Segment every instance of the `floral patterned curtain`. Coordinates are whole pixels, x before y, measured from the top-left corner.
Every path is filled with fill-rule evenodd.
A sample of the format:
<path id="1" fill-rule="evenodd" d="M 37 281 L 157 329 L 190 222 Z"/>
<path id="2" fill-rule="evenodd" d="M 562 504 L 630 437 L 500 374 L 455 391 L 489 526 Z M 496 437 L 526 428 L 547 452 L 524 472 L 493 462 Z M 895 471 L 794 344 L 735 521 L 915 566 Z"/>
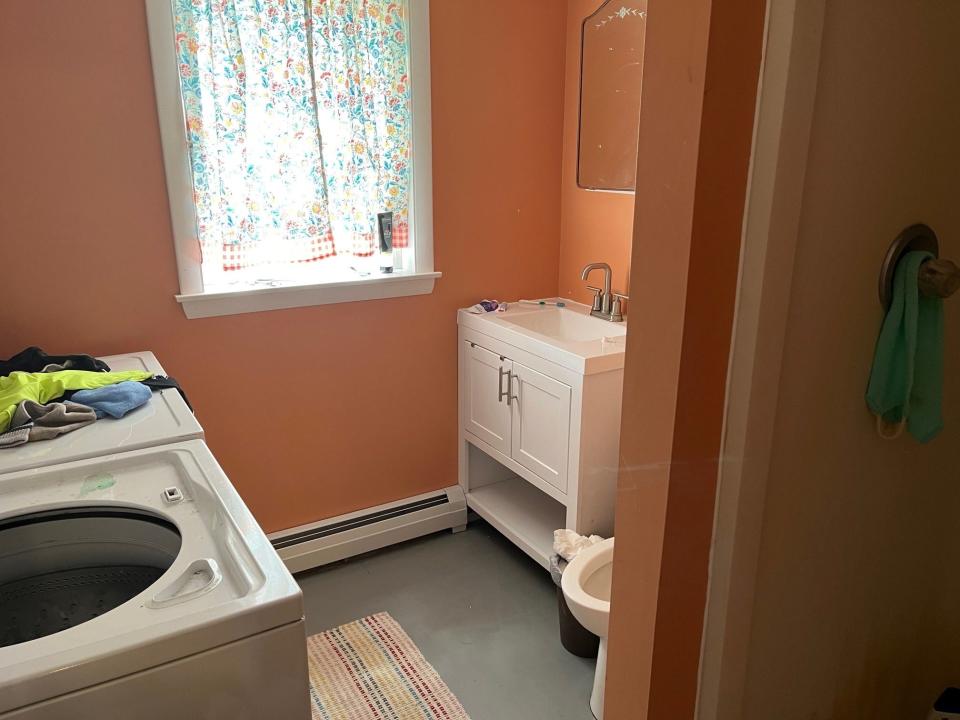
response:
<path id="1" fill-rule="evenodd" d="M 313 262 L 336 254 L 372 255 L 374 248 L 376 214 L 393 210 L 396 245 L 407 243 L 410 174 L 411 122 L 405 2 L 382 0 L 174 0 L 177 52 L 204 268 L 231 270 L 268 264 Z"/>
<path id="2" fill-rule="evenodd" d="M 407 242 L 411 139 L 410 91 L 408 69 L 408 40 L 405 3 L 382 0 L 311 0 L 312 15 L 316 31 L 313 36 L 313 55 L 323 150 L 335 237 L 352 237 L 354 254 L 369 255 L 374 251 L 376 213 L 390 211 L 394 212 L 394 244 L 403 247 Z"/>

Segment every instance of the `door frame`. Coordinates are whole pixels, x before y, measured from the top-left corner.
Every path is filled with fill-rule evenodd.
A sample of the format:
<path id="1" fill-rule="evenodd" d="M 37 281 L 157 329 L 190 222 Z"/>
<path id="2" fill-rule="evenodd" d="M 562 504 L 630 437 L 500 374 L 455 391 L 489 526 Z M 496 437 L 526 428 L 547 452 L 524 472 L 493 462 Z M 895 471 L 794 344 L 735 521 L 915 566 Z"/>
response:
<path id="1" fill-rule="evenodd" d="M 648 0 L 631 271 L 630 329 L 625 360 L 614 562 L 605 709 L 606 720 L 675 720 L 692 718 L 695 714 L 723 428 L 744 219 L 767 10 L 767 0 Z"/>
<path id="2" fill-rule="evenodd" d="M 763 505 L 807 159 L 816 92 L 825 0 L 693 0 L 683 3 L 649 0 L 631 278 L 632 314 L 626 358 L 607 693 L 607 720 L 740 719 Z M 658 422 L 641 430 L 633 416 Z M 665 291 L 655 272 L 674 281 Z M 647 307 L 657 308 L 656 319 L 642 312 Z M 648 284 L 659 285 L 659 295 L 647 291 Z"/>
<path id="3" fill-rule="evenodd" d="M 756 577 L 767 479 L 770 465 L 779 384 L 790 299 L 794 258 L 798 237 L 819 70 L 826 0 L 769 0 L 764 52 L 743 234 L 738 295 L 728 375 L 722 458 L 719 468 L 709 583 L 701 656 L 696 718 L 700 720 L 740 720 L 742 715 Z"/>

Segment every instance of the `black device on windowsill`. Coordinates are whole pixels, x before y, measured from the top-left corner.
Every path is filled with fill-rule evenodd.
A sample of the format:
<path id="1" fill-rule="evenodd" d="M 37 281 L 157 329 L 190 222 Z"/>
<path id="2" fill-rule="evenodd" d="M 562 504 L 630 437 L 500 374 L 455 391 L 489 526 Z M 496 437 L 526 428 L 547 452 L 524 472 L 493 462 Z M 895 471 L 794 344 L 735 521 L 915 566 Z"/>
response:
<path id="1" fill-rule="evenodd" d="M 393 223 L 393 213 L 391 212 L 377 214 L 377 222 L 379 241 L 380 271 L 383 273 L 393 273 L 394 268 L 393 257 L 392 235 Z"/>

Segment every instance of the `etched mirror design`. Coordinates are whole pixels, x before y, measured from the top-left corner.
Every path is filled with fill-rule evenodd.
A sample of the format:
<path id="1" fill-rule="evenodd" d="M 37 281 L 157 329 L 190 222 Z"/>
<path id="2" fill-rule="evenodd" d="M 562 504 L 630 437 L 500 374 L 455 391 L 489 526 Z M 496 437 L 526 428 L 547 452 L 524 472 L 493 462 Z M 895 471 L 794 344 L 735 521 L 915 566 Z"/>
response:
<path id="1" fill-rule="evenodd" d="M 631 191 L 635 190 L 643 52 L 646 17 L 646 0 L 606 0 L 595 12 L 583 21 L 581 33 L 581 77 L 577 183 L 582 188 L 600 190 Z"/>

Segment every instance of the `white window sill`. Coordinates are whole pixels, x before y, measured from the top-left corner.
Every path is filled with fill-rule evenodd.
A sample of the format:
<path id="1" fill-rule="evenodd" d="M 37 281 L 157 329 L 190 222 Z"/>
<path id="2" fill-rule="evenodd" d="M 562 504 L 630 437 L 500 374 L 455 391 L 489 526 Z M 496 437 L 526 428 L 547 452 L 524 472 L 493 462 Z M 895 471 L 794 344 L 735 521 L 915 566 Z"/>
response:
<path id="1" fill-rule="evenodd" d="M 210 292 L 177 295 L 175 300 L 182 305 L 187 318 L 193 319 L 319 305 L 419 295 L 431 293 L 436 279 L 442 276 L 440 272 L 423 272 L 419 273 L 397 273 L 393 275 L 318 284 L 308 284 L 255 288 L 223 292 Z"/>

